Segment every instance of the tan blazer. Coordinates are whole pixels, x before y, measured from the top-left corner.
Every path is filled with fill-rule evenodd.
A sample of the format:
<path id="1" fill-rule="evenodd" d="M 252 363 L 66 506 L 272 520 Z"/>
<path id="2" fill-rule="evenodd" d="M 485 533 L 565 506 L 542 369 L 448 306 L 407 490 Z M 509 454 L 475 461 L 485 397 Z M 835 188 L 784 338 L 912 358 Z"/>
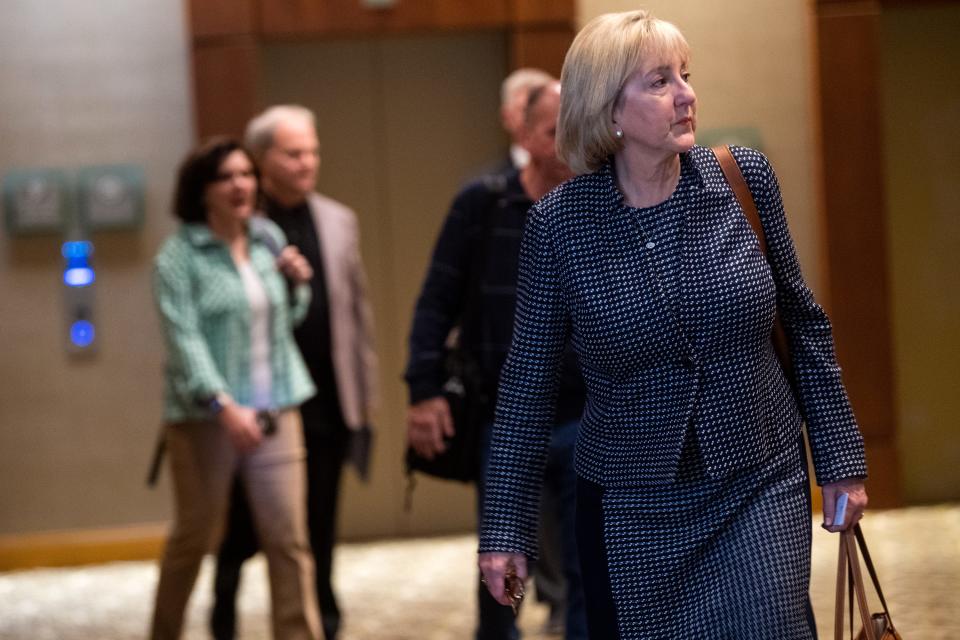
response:
<path id="1" fill-rule="evenodd" d="M 366 291 L 366 278 L 360 255 L 358 226 L 355 213 L 349 208 L 330 198 L 314 193 L 307 198 L 320 241 L 328 299 L 333 367 L 344 421 L 349 428 L 357 430 L 370 422 L 372 412 L 379 400 L 377 358 L 374 350 L 372 314 Z"/>

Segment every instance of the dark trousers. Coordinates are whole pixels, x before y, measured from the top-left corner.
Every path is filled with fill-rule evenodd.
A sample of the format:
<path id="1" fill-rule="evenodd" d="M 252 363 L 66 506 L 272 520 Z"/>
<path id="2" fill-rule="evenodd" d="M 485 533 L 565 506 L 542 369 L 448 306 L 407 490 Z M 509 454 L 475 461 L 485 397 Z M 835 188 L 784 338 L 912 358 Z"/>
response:
<path id="1" fill-rule="evenodd" d="M 327 640 L 334 640 L 340 627 L 340 612 L 332 586 L 332 564 L 336 527 L 337 504 L 342 467 L 349 439 L 349 431 L 344 427 L 337 429 L 319 429 L 307 422 L 309 415 L 309 403 L 303 407 L 304 429 L 304 441 L 307 452 L 307 508 L 309 538 L 315 561 L 317 594 L 323 630 Z M 234 487 L 226 530 L 217 558 L 217 567 L 214 587 L 215 601 L 210 621 L 212 635 L 217 640 L 232 640 L 236 634 L 236 594 L 239 586 L 241 567 L 244 561 L 253 556 L 260 548 L 253 526 L 249 508 L 241 484 L 237 482 Z"/>
<path id="2" fill-rule="evenodd" d="M 575 524 L 575 497 L 576 475 L 573 465 L 573 453 L 580 421 L 572 421 L 557 426 L 553 429 L 544 482 L 558 499 L 559 507 L 555 521 L 559 523 L 562 552 L 561 563 L 566 585 L 566 626 L 565 637 L 569 640 L 583 640 L 587 638 L 585 606 L 574 530 Z M 512 609 L 496 602 L 483 584 L 478 584 L 478 603 L 479 617 L 476 640 L 516 640 L 519 636 Z M 485 493 L 485 477 L 489 460 L 492 425 L 485 425 L 481 435 L 481 471 L 477 485 L 478 513 L 480 517 Z"/>
<path id="3" fill-rule="evenodd" d="M 576 532 L 589 636 L 591 640 L 618 640 L 619 636 L 616 612 L 610 580 L 604 536 L 603 487 L 578 477 L 576 488 Z"/>
<path id="4" fill-rule="evenodd" d="M 480 582 L 478 574 L 477 583 L 478 605 L 478 621 L 475 640 L 516 640 L 520 637 L 511 607 L 502 605 L 493 599 L 485 585 Z M 479 463 L 480 467 L 477 483 L 477 499 L 478 521 L 482 518 L 482 507 L 485 495 L 486 473 L 489 461 L 492 425 L 486 423 L 481 430 Z"/>
<path id="5" fill-rule="evenodd" d="M 554 532 L 559 540 L 559 563 L 565 587 L 561 597 L 561 604 L 565 609 L 565 640 L 588 640 L 585 604 L 575 532 L 576 483 L 577 478 L 574 466 L 574 454 L 579 426 L 579 419 L 554 426 L 551 435 L 551 440 L 544 474 L 543 505 L 551 510 L 550 517 L 541 523 L 541 537 L 545 524 L 557 528 Z M 541 509 L 541 518 L 547 517 Z"/>

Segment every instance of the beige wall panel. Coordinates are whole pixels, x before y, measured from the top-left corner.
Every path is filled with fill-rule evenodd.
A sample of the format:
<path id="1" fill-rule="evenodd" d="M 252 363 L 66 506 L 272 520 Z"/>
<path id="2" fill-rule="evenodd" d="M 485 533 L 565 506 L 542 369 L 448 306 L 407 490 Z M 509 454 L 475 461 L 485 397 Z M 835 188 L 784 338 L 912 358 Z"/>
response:
<path id="1" fill-rule="evenodd" d="M 904 498 L 907 503 L 960 499 L 960 439 L 958 435 L 960 360 L 960 196 L 960 156 L 956 147 L 960 134 L 960 87 L 954 79 L 960 76 L 960 5 L 884 8 L 881 19 L 883 41 L 881 87 L 883 102 L 889 263 L 893 306 L 894 348 L 897 377 L 899 440 Z"/>
<path id="2" fill-rule="evenodd" d="M 806 278 L 821 300 L 826 303 L 826 267 L 822 251 L 823 226 L 820 217 L 814 97 L 813 21 L 811 3 L 806 0 L 733 0 L 725 2 L 706 2 L 702 0 L 647 0 L 641 3 L 628 0 L 579 0 L 579 25 L 602 13 L 632 10 L 643 7 L 658 17 L 673 22 L 681 29 L 692 47 L 692 81 L 698 97 L 699 130 L 723 127 L 753 126 L 759 129 L 767 154 L 779 177 L 788 217 Z"/>
<path id="3" fill-rule="evenodd" d="M 498 161 L 506 146 L 497 118 L 499 83 L 506 67 L 505 37 L 494 34 L 453 35 L 341 40 L 304 44 L 276 44 L 267 46 L 262 57 L 263 81 L 260 104 L 289 101 L 301 103 L 316 110 L 323 157 L 319 186 L 322 191 L 354 208 L 360 219 L 364 257 L 371 286 L 382 371 L 383 404 L 376 421 L 378 431 L 371 483 L 363 486 L 348 470 L 341 506 L 341 532 L 349 538 L 468 530 L 474 523 L 473 491 L 463 486 L 421 479 L 414 494 L 414 510 L 403 513 L 405 478 L 402 467 L 405 427 L 406 390 L 401 379 L 411 316 L 432 247 L 451 198 L 464 180 Z"/>
<path id="4" fill-rule="evenodd" d="M 392 303 L 399 316 L 394 323 L 394 340 L 386 357 L 400 365 L 386 371 L 388 382 L 401 372 L 407 356 L 406 344 L 412 312 L 439 229 L 456 192 L 469 178 L 500 163 L 506 156 L 506 139 L 499 124 L 499 88 L 506 71 L 507 41 L 499 33 L 388 40 L 384 58 L 385 156 L 390 233 L 393 243 L 390 268 L 395 275 Z M 417 489 L 412 513 L 400 517 L 400 533 L 445 531 L 462 522 L 474 525 L 474 491 L 442 482 L 422 480 Z M 402 426 L 402 420 L 385 413 L 382 423 Z M 390 457 L 397 457 L 402 448 L 395 445 Z M 404 386 L 400 411 L 407 405 Z M 385 478 L 388 483 L 397 483 L 396 476 Z"/>
<path id="5" fill-rule="evenodd" d="M 150 492 L 142 484 L 160 418 L 162 347 L 150 293 L 150 259 L 165 235 L 175 227 L 168 212 L 173 170 L 192 139 L 189 98 L 188 54 L 181 3 L 161 3 L 52 0 L 44 3 L 0 3 L 0 94 L 0 175 L 15 167 L 53 166 L 74 168 L 90 164 L 137 162 L 146 168 L 147 210 L 143 229 L 95 236 L 96 306 L 99 352 L 88 360 L 73 360 L 65 354 L 61 237 L 23 239 L 0 232 L 0 338 L 4 342 L 0 359 L 0 534 L 91 527 L 161 520 L 168 514 L 168 488 Z"/>

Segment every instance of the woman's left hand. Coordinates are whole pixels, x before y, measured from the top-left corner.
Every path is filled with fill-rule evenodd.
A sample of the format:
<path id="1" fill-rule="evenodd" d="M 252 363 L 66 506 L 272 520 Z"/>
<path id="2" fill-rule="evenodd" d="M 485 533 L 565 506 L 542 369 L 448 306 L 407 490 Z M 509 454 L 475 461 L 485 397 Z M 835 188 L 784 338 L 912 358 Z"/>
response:
<path id="1" fill-rule="evenodd" d="M 859 478 L 848 478 L 822 486 L 823 509 L 824 521 L 822 527 L 831 532 L 836 532 L 846 530 L 858 522 L 862 517 L 868 502 L 868 498 L 864 484 Z M 848 499 L 843 523 L 834 524 L 836 501 L 842 493 L 847 493 Z"/>
<path id="2" fill-rule="evenodd" d="M 313 277 L 313 271 L 308 261 L 299 251 L 294 245 L 287 245 L 281 252 L 277 258 L 276 263 L 279 270 L 286 276 L 298 284 L 307 282 Z"/>

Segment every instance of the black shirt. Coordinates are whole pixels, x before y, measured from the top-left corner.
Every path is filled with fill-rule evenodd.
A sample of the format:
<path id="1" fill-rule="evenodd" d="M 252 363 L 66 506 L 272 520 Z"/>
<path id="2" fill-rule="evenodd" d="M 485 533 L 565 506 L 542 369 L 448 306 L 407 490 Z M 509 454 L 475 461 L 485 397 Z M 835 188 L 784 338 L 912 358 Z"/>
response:
<path id="1" fill-rule="evenodd" d="M 331 354 L 331 337 L 329 303 L 318 231 L 314 223 L 309 206 L 306 201 L 292 207 L 285 207 L 264 194 L 263 205 L 265 213 L 282 229 L 290 243 L 298 248 L 313 269 L 313 276 L 310 282 L 312 297 L 308 312 L 303 322 L 294 329 L 294 336 L 317 388 L 317 395 L 302 406 L 305 427 L 309 429 L 314 419 L 322 421 L 322 427 L 345 427 L 339 402 Z"/>

